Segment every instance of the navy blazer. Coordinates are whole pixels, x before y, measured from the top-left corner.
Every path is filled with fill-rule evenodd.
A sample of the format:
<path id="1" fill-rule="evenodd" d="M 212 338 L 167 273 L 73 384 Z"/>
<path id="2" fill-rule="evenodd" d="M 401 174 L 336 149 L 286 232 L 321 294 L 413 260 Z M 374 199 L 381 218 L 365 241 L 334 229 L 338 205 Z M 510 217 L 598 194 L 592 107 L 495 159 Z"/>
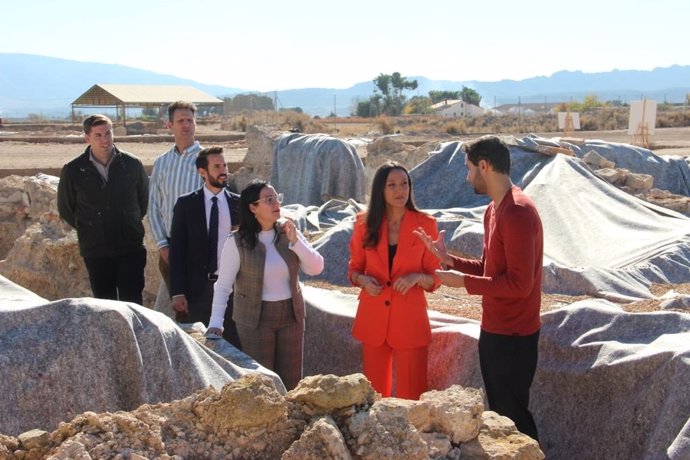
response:
<path id="1" fill-rule="evenodd" d="M 171 287 L 171 296 L 184 294 L 190 304 L 199 301 L 205 302 L 210 300 L 204 298 L 208 290 L 208 236 L 207 221 L 205 213 L 204 193 L 203 187 L 199 189 L 179 197 L 174 207 L 171 231 L 169 260 Z M 239 195 L 225 189 L 226 198 L 229 208 L 232 226 L 238 226 Z M 220 235 L 218 244 L 224 244 L 224 238 Z"/>

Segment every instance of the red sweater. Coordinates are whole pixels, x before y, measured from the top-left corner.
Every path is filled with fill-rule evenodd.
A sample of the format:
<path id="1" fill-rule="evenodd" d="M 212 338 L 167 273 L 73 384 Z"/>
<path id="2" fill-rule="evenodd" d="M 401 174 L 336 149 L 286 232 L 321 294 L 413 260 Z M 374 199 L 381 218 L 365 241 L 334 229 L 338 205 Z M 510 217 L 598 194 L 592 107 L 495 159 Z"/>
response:
<path id="1" fill-rule="evenodd" d="M 492 201 L 487 208 L 484 217 L 484 246 L 481 260 L 474 260 L 455 257 L 453 269 L 465 273 L 465 287 L 469 294 L 482 295 L 482 314 L 481 329 L 491 333 L 509 335 L 530 335 L 541 329 L 540 314 L 543 255 L 543 231 L 541 221 L 534 203 L 519 187 L 513 186 L 504 197 L 497 210 Z"/>

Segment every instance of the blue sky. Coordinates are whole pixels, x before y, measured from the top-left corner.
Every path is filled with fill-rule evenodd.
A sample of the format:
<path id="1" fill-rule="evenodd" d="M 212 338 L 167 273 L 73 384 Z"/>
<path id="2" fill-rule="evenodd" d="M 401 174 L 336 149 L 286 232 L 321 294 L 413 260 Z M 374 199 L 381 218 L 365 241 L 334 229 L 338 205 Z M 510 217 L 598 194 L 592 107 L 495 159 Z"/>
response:
<path id="1" fill-rule="evenodd" d="M 199 0 L 195 1 L 121 0 L 114 2 L 36 0 L 4 2 L 0 16 L 0 52 L 34 54 L 83 61 L 126 65 L 208 83 L 260 91 L 314 87 L 345 88 L 374 78 L 380 73 L 400 72 L 404 76 L 424 76 L 432 79 L 464 81 L 471 80 L 491 81 L 546 76 L 561 70 L 580 70 L 586 72 L 635 69 L 644 70 L 673 65 L 690 65 L 690 52 L 687 21 L 690 16 L 690 3 L 686 0 L 641 0 L 635 3 L 613 0 L 544 1 L 444 0 L 409 1 L 355 0 L 336 2 L 309 0 Z"/>

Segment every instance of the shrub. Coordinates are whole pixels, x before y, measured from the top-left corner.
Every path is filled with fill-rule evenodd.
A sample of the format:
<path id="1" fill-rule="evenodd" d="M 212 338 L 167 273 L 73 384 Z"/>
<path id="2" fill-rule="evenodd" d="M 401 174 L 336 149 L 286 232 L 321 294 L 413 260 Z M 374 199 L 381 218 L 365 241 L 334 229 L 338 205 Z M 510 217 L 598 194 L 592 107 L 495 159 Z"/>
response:
<path id="1" fill-rule="evenodd" d="M 463 120 L 459 120 L 446 123 L 444 127 L 444 132 L 450 135 L 463 135 L 468 133 L 467 128 Z"/>
<path id="2" fill-rule="evenodd" d="M 393 125 L 389 117 L 378 117 L 376 121 L 376 124 L 381 132 L 384 134 L 392 134 L 394 131 Z"/>

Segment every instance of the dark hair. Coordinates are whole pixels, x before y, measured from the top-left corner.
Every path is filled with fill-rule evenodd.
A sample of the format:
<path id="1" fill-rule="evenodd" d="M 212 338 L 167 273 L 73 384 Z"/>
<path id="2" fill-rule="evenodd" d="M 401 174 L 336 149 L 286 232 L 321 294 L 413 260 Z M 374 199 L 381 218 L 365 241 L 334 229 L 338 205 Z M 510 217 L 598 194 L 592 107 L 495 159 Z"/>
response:
<path id="1" fill-rule="evenodd" d="M 179 100 L 169 105 L 167 110 L 169 119 L 170 122 L 174 121 L 174 114 L 176 110 L 181 109 L 186 109 L 190 110 L 194 115 L 197 109 L 197 107 L 191 102 Z"/>
<path id="2" fill-rule="evenodd" d="M 88 117 L 83 120 L 83 128 L 85 134 L 90 134 L 92 127 L 99 126 L 104 124 L 108 124 L 112 126 L 112 122 L 110 118 L 104 115 L 100 114 L 95 114 Z"/>
<path id="3" fill-rule="evenodd" d="M 260 199 L 260 194 L 263 189 L 271 185 L 269 182 L 264 180 L 254 179 L 241 191 L 239 202 L 239 224 L 238 233 L 241 240 L 252 249 L 256 246 L 258 239 L 258 234 L 261 230 L 261 226 L 255 216 L 250 209 L 250 205 L 256 202 Z"/>
<path id="4" fill-rule="evenodd" d="M 406 208 L 413 211 L 419 211 L 414 202 L 413 195 L 413 186 L 411 177 L 405 167 L 398 163 L 393 161 L 389 161 L 379 166 L 375 173 L 372 183 L 368 209 L 365 219 L 366 225 L 366 231 L 364 241 L 364 247 L 372 248 L 378 246 L 381 225 L 385 214 L 386 208 L 384 191 L 388 177 L 391 171 L 397 169 L 402 171 L 406 174 L 410 191 L 408 199 L 405 205 Z"/>
<path id="5" fill-rule="evenodd" d="M 202 169 L 208 170 L 208 155 L 214 155 L 223 154 L 224 150 L 222 146 L 213 146 L 202 149 L 198 153 L 195 161 L 195 165 L 197 169 L 201 168 Z"/>
<path id="6" fill-rule="evenodd" d="M 490 135 L 486 135 L 466 144 L 464 147 L 468 160 L 476 166 L 482 160 L 487 161 L 493 168 L 495 172 L 509 175 L 511 163 L 510 156 L 510 151 L 507 145 L 498 136 Z"/>

